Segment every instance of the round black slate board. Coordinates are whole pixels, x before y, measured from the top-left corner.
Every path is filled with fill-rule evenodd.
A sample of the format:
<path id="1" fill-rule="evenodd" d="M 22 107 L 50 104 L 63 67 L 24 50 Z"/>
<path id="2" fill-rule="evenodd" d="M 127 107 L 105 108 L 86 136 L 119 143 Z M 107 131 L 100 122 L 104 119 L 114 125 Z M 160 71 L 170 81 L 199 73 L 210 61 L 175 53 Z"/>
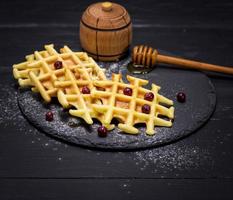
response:
<path id="1" fill-rule="evenodd" d="M 172 128 L 156 127 L 156 134 L 153 136 L 147 136 L 145 133 L 145 127 L 143 126 L 139 127 L 140 134 L 136 136 L 123 133 L 117 128 L 110 132 L 106 138 L 100 138 L 97 134 L 98 122 L 96 122 L 92 125 L 88 125 L 81 119 L 72 117 L 68 113 L 68 111 L 63 109 L 56 100 L 49 104 L 45 104 L 40 96 L 28 90 L 20 90 L 18 94 L 18 104 L 25 117 L 37 128 L 50 135 L 78 145 L 95 148 L 127 150 L 152 147 L 171 142 L 190 134 L 200 127 L 208 120 L 215 108 L 216 98 L 214 87 L 208 78 L 203 73 L 196 71 L 190 71 L 159 66 L 148 74 L 141 75 L 137 75 L 138 77 L 146 79 L 161 86 L 160 94 L 161 94 L 173 100 L 175 108 L 175 119 Z M 130 60 L 127 58 L 118 63 L 99 63 L 101 67 L 106 67 L 106 73 L 108 77 L 114 72 L 121 72 L 124 76 L 129 73 L 127 70 L 126 66 Z M 176 95 L 180 90 L 186 93 L 187 99 L 186 103 L 178 103 L 176 100 Z M 48 123 L 45 119 L 45 113 L 51 109 L 54 114 L 54 120 Z"/>

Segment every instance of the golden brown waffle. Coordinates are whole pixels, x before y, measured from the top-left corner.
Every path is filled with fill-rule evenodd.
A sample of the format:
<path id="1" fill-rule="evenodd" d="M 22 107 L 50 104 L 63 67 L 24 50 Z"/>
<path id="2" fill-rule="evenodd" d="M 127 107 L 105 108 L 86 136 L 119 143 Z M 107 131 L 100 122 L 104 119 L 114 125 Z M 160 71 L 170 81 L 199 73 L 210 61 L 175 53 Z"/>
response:
<path id="1" fill-rule="evenodd" d="M 173 103 L 172 101 L 159 94 L 158 93 L 160 87 L 152 83 L 152 89 L 150 90 L 141 87 L 149 82 L 148 81 L 130 76 L 126 76 L 130 84 L 123 83 L 122 79 L 120 74 L 112 74 L 112 80 L 98 81 L 94 81 L 94 85 L 100 88 L 104 89 L 104 91 L 96 89 L 92 91 L 93 96 L 102 100 L 103 104 L 96 104 L 92 105 L 95 110 L 100 113 L 104 114 L 104 119 L 103 124 L 110 124 L 113 118 L 117 118 L 120 122 L 118 126 L 121 130 L 127 133 L 136 134 L 139 132 L 137 128 L 134 127 L 135 124 L 142 123 L 146 124 L 146 132 L 148 135 L 152 135 L 155 133 L 154 126 L 163 126 L 170 127 L 172 124 L 172 120 L 174 117 L 174 107 L 172 107 Z M 154 95 L 154 100 L 150 101 L 144 100 L 144 95 L 149 92 L 152 92 Z M 150 106 L 151 110 L 149 114 L 142 113 L 142 106 L 147 103 Z M 127 87 L 131 88 L 133 92 L 131 96 L 124 95 L 123 90 Z M 160 117 L 164 116 L 168 118 L 168 121 Z M 165 103 L 170 108 L 164 107 Z"/>
<path id="2" fill-rule="evenodd" d="M 14 78 L 18 80 L 19 85 L 22 87 L 30 86 L 30 87 L 34 85 L 29 76 L 29 72 L 32 71 L 37 74 L 37 73 L 41 74 L 43 69 L 39 63 L 35 61 L 40 61 L 45 58 L 45 61 L 49 61 L 49 60 L 54 58 L 55 52 L 50 49 L 52 48 L 53 50 L 53 45 L 45 45 L 45 46 L 51 50 L 37 51 L 33 54 L 27 55 L 26 57 L 26 61 L 16 64 L 13 65 L 13 72 Z M 69 46 L 65 46 L 65 47 L 61 49 L 65 57 L 69 54 L 73 54 L 74 53 L 76 57 L 78 57 L 82 65 L 82 67 L 88 68 L 92 68 L 93 69 L 92 76 L 95 80 L 97 74 L 95 74 L 101 70 L 99 70 L 100 68 L 99 67 L 92 58 L 88 57 L 86 53 L 84 52 L 73 52 L 67 47 Z M 70 65 L 75 64 L 70 60 L 66 59 L 67 64 Z M 101 76 L 105 77 L 104 73 L 101 73 Z M 55 68 L 51 67 L 52 71 L 53 70 Z"/>
<path id="3" fill-rule="evenodd" d="M 55 85 L 58 89 L 59 88 L 57 97 L 62 106 L 66 108 L 72 107 L 69 111 L 70 114 L 74 116 L 83 118 L 88 124 L 92 124 L 93 123 L 92 118 L 95 118 L 99 120 L 103 125 L 105 125 L 108 130 L 114 129 L 114 125 L 108 124 L 104 124 L 104 115 L 101 113 L 96 112 L 92 107 L 93 104 L 101 104 L 101 101 L 97 99 L 93 98 L 91 94 L 82 94 L 82 88 L 87 86 L 90 90 L 93 89 L 93 82 L 90 77 L 89 73 L 87 72 L 92 70 L 86 70 L 78 68 L 76 68 L 74 74 L 71 70 L 67 69 L 65 71 L 65 79 L 63 80 L 55 81 Z M 79 75 L 74 75 L 77 74 Z"/>
<path id="4" fill-rule="evenodd" d="M 66 46 L 58 52 L 55 50 L 53 45 L 45 45 L 45 51 L 35 51 L 34 54 L 26 56 L 26 62 L 14 65 L 13 70 L 14 77 L 18 80 L 20 86 L 32 86 L 32 90 L 39 92 L 46 102 L 50 102 L 52 97 L 57 96 L 59 101 L 64 108 L 70 108 L 69 113 L 74 116 L 81 117 L 89 124 L 93 123 L 92 118 L 96 118 L 109 130 L 115 127 L 111 124 L 112 118 L 116 118 L 121 122 L 117 125 L 122 131 L 133 134 L 137 134 L 139 130 L 133 126 L 139 123 L 145 123 L 147 127 L 146 134 L 153 135 L 155 126 L 171 126 L 174 115 L 174 111 L 173 102 L 158 93 L 160 87 L 152 83 L 152 89 L 150 90 L 141 87 L 148 83 L 148 81 L 130 76 L 127 76 L 129 83 L 124 83 L 119 74 L 113 74 L 112 80 L 107 80 L 103 70 L 97 65 L 93 59 L 83 52 L 74 52 Z M 153 101 L 148 101 L 144 99 L 144 95 L 150 91 L 155 95 Z M 145 104 L 149 105 L 151 109 L 150 113 L 146 114 L 142 112 L 142 106 Z M 127 87 L 131 88 L 133 92 L 131 96 L 124 95 L 123 90 Z M 62 62 L 62 67 L 55 70 L 54 63 L 58 61 Z M 89 88 L 92 93 L 84 94 L 82 93 L 83 86 Z M 168 120 L 164 119 L 165 116 Z"/>
<path id="5" fill-rule="evenodd" d="M 15 78 L 18 79 L 20 86 L 34 86 L 32 91 L 39 91 L 44 100 L 48 102 L 51 101 L 51 97 L 56 96 L 58 91 L 58 99 L 62 106 L 67 107 L 72 106 L 76 109 L 71 109 L 70 113 L 75 116 L 82 117 L 88 124 L 93 123 L 91 118 L 96 118 L 100 121 L 103 121 L 100 114 L 92 111 L 90 106 L 93 99 L 88 95 L 83 95 L 80 91 L 85 85 L 92 89 L 92 79 L 97 80 L 105 80 L 106 78 L 102 69 L 96 64 L 94 60 L 85 53 L 81 52 L 73 52 L 69 47 L 65 46 L 61 49 L 59 54 L 55 49 L 53 45 L 45 45 L 45 51 L 35 51 L 35 53 L 26 57 L 27 61 L 13 66 L 13 73 Z M 53 64 L 57 61 L 61 61 L 63 65 L 61 69 L 56 70 Z M 108 129 L 112 129 L 114 126 L 107 125 Z"/>
<path id="6" fill-rule="evenodd" d="M 72 70 L 68 68 L 65 69 L 64 80 L 56 80 L 54 84 L 59 90 L 57 95 L 58 99 L 62 106 L 66 108 L 71 106 L 75 109 L 70 109 L 69 112 L 71 115 L 83 118 L 88 124 L 93 124 L 92 118 L 97 118 L 103 125 L 103 114 L 95 112 L 92 108 L 92 104 L 97 104 L 102 102 L 92 97 L 91 94 L 82 94 L 82 87 L 88 87 L 91 91 L 93 88 L 93 80 L 106 80 L 105 74 L 104 74 L 102 69 L 97 65 L 93 59 L 89 57 L 85 53 L 85 58 L 82 59 L 82 61 L 74 55 L 74 59 L 76 60 L 76 66 Z M 72 53 L 68 48 L 64 48 L 60 51 L 63 53 Z M 107 124 L 106 127 L 110 129 L 114 128 L 114 125 Z"/>
<path id="7" fill-rule="evenodd" d="M 19 85 L 22 87 L 33 86 L 33 84 L 29 77 L 28 73 L 31 71 L 38 72 L 40 70 L 39 67 L 32 67 L 29 65 L 37 60 L 34 54 L 30 54 L 25 57 L 26 59 L 27 60 L 23 62 L 18 64 L 14 64 L 13 67 L 13 72 L 14 78 L 18 80 Z M 41 57 L 46 58 L 50 56 L 47 51 L 41 51 L 37 53 L 39 53 Z"/>
<path id="8" fill-rule="evenodd" d="M 94 112 L 91 107 L 93 100 L 90 95 L 85 95 L 81 93 L 82 87 L 87 86 L 91 89 L 93 88 L 92 79 L 97 80 L 104 80 L 106 79 L 105 75 L 102 70 L 95 62 L 92 58 L 88 57 L 86 53 L 74 53 L 66 46 L 58 53 L 53 47 L 53 45 L 46 45 L 45 48 L 50 56 L 46 58 L 41 57 L 38 52 L 34 52 L 37 59 L 35 62 L 28 64 L 30 66 L 41 69 L 39 72 L 29 71 L 29 76 L 32 82 L 43 97 L 45 101 L 49 102 L 53 96 L 58 96 L 59 101 L 63 107 L 74 107 L 74 109 L 70 109 L 70 114 L 82 118 L 89 124 L 93 124 L 92 118 L 96 118 L 100 121 L 104 121 L 101 119 L 102 114 Z M 61 61 L 63 65 L 61 69 L 55 69 L 53 64 L 57 61 Z M 109 125 L 107 126 L 109 129 L 113 127 Z"/>
<path id="9" fill-rule="evenodd" d="M 87 70 L 91 70 L 91 76 L 95 79 L 99 77 L 106 78 L 103 72 L 94 61 L 92 58 L 88 57 L 86 53 L 80 52 L 73 52 L 66 46 L 62 49 L 60 54 L 54 49 L 53 45 L 45 45 L 46 50 L 50 56 L 45 58 L 43 58 L 37 50 L 34 54 L 37 60 L 34 62 L 29 64 L 28 66 L 34 68 L 40 68 L 40 71 L 29 71 L 29 75 L 30 79 L 35 86 L 38 90 L 46 102 L 51 102 L 51 97 L 56 96 L 58 89 L 54 84 L 55 81 L 60 80 L 64 80 L 65 70 L 68 69 L 72 71 L 76 68 L 79 68 Z M 61 69 L 55 69 L 53 64 L 57 61 L 61 61 L 63 66 Z"/>

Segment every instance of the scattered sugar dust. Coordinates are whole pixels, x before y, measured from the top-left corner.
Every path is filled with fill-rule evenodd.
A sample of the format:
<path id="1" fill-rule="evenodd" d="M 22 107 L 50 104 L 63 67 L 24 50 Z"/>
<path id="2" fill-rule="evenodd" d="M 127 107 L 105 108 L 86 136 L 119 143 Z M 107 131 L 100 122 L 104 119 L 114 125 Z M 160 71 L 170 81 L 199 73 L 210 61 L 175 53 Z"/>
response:
<path id="1" fill-rule="evenodd" d="M 179 145 L 171 145 L 173 144 L 153 149 L 138 151 L 132 154 L 132 158 L 137 166 L 139 166 L 141 170 L 146 170 L 151 163 L 155 166 L 159 166 L 167 170 L 173 171 L 174 169 L 181 170 L 197 169 L 198 168 L 205 163 L 212 163 L 211 155 L 208 149 L 201 149 L 197 146 Z M 121 73 L 125 74 L 127 70 L 127 64 L 131 61 L 130 57 L 124 59 L 117 63 L 111 62 L 107 63 L 99 62 L 98 64 L 106 69 L 105 73 L 109 79 L 112 73 Z M 158 169 L 157 168 L 153 171 L 156 173 Z M 144 78 L 147 79 L 146 74 Z"/>
<path id="2" fill-rule="evenodd" d="M 131 58 L 130 57 L 126 57 L 126 58 L 121 60 L 118 62 L 98 62 L 98 64 L 100 67 L 105 69 L 105 73 L 107 77 L 107 78 L 111 79 L 112 73 L 120 73 L 125 74 L 127 70 L 127 66 L 128 64 L 131 60 Z"/>
<path id="3" fill-rule="evenodd" d="M 135 152 L 131 154 L 131 156 L 137 166 L 142 170 L 146 170 L 150 164 L 161 167 L 165 170 L 169 170 L 171 171 L 175 169 L 182 170 L 194 169 L 199 167 L 205 163 L 211 161 L 211 157 L 209 152 L 205 149 L 201 149 L 196 146 L 167 145 L 162 147 L 158 148 Z M 36 129 L 28 124 L 27 120 L 22 115 L 17 103 L 17 90 L 14 83 L 6 84 L 0 83 L 0 125 L 3 127 L 7 127 L 14 126 L 18 128 L 19 132 L 26 134 L 31 134 L 35 136 L 30 143 L 39 145 L 38 144 L 45 148 L 50 148 L 54 151 L 58 151 L 59 147 L 67 147 L 68 145 L 59 141 L 52 139 L 47 139 L 45 143 L 44 136 Z M 119 72 L 119 65 L 111 64 L 108 70 L 109 74 L 113 72 Z M 58 161 L 62 161 L 64 159 L 62 157 L 58 157 Z M 155 167 L 154 174 L 160 169 L 156 168 Z M 91 150 L 87 150 L 87 152 L 91 152 Z M 110 164 L 109 160 L 106 164 Z M 97 153 L 97 155 L 101 153 Z"/>
<path id="4" fill-rule="evenodd" d="M 18 125 L 23 126 L 25 120 L 20 111 L 18 107 L 17 100 L 17 90 L 15 89 L 15 85 L 13 84 L 7 85 L 9 84 L 4 84 L 4 86 L 1 82 L 0 87 L 0 94 L 1 92 L 0 101 L 0 124 L 6 126 L 10 124 L 11 125 Z"/>
<path id="5" fill-rule="evenodd" d="M 17 96 L 18 94 L 17 89 L 15 85 L 15 83 L 5 83 L 7 84 L 0 83 L 0 94 L 1 92 L 0 101 L 0 125 L 5 128 L 12 127 L 17 127 L 18 133 L 22 133 L 26 135 L 32 135 L 34 136 L 32 140 L 31 141 L 32 144 L 40 144 L 42 147 L 47 148 L 52 148 L 53 151 L 57 151 L 60 146 L 67 147 L 67 144 L 65 144 L 57 140 L 51 139 L 47 139 L 45 144 L 43 139 L 47 136 L 41 134 L 37 129 L 30 125 L 29 126 L 29 122 L 25 119 L 20 110 L 18 106 L 17 100 Z"/>
<path id="6" fill-rule="evenodd" d="M 211 157 L 209 151 L 206 149 L 201 149 L 197 146 L 195 147 L 183 145 L 184 146 L 170 144 L 162 147 L 158 148 L 135 152 L 133 159 L 135 161 L 136 165 L 139 165 L 141 170 L 146 170 L 149 165 L 152 164 L 157 167 L 158 166 L 164 170 L 165 169 L 169 171 L 173 171 L 176 169 L 180 171 L 192 169 L 196 169 L 200 168 L 200 166 L 205 164 L 207 163 L 211 163 Z M 157 173 L 156 172 L 161 169 L 155 168 L 154 172 Z"/>

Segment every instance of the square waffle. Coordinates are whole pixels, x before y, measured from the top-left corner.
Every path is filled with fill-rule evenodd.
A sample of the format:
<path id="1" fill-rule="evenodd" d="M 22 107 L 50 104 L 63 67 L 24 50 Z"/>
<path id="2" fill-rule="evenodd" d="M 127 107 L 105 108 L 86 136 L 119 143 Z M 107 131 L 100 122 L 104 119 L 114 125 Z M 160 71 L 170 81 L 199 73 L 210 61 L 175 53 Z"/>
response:
<path id="1" fill-rule="evenodd" d="M 46 102 L 50 102 L 52 97 L 58 96 L 59 101 L 64 108 L 71 107 L 75 108 L 69 110 L 70 114 L 84 119 L 89 124 L 93 124 L 92 118 L 96 118 L 100 121 L 102 121 L 102 115 L 93 111 L 90 106 L 93 101 L 90 95 L 85 95 L 80 92 L 83 86 L 88 86 L 91 90 L 93 86 L 92 80 L 105 80 L 106 78 L 103 70 L 96 64 L 94 60 L 85 53 L 81 52 L 73 52 L 68 46 L 64 46 L 59 53 L 55 50 L 53 45 L 45 45 L 45 51 L 36 51 L 31 55 L 25 57 L 27 61 L 13 66 L 13 72 L 14 76 L 18 81 L 20 86 L 33 86 L 33 91 L 38 91 Z M 62 68 L 56 70 L 53 64 L 57 61 L 62 62 Z M 112 129 L 114 126 L 108 125 L 108 129 Z"/>
<path id="2" fill-rule="evenodd" d="M 50 56 L 45 58 L 36 50 L 34 54 L 36 58 L 36 61 L 29 64 L 28 63 L 28 67 L 40 69 L 36 71 L 29 70 L 28 74 L 31 81 L 40 93 L 46 102 L 50 102 L 52 97 L 57 95 L 58 88 L 53 84 L 57 80 L 64 80 L 65 70 L 68 69 L 72 71 L 76 68 L 80 68 L 84 70 L 92 70 L 90 75 L 95 79 L 99 77 L 104 78 L 106 77 L 102 71 L 94 61 L 94 60 L 88 57 L 86 53 L 80 52 L 73 52 L 66 46 L 62 49 L 60 54 L 54 49 L 53 45 L 45 45 L 46 50 Z M 54 64 L 57 61 L 62 62 L 63 67 L 59 69 L 55 69 Z"/>
<path id="3" fill-rule="evenodd" d="M 155 133 L 154 128 L 156 126 L 161 126 L 170 127 L 172 124 L 172 120 L 174 117 L 174 111 L 173 102 L 162 95 L 158 94 L 160 87 L 152 83 L 152 89 L 150 90 L 144 88 L 141 86 L 148 84 L 148 81 L 130 76 L 127 77 L 129 84 L 123 82 L 120 74 L 112 74 L 112 80 L 94 81 L 94 85 L 103 89 L 99 90 L 95 88 L 92 92 L 93 96 L 102 100 L 103 104 L 94 104 L 93 106 L 94 110 L 103 114 L 104 114 L 104 124 L 110 124 L 113 118 L 117 118 L 120 122 L 118 126 L 122 131 L 133 134 L 137 134 L 139 132 L 137 128 L 134 127 L 135 124 L 142 123 L 146 124 L 146 132 L 148 135 L 152 135 Z M 144 95 L 149 92 L 151 92 L 155 95 L 153 101 L 148 101 L 144 99 Z M 150 106 L 150 113 L 148 114 L 142 112 L 142 106 L 146 104 Z M 132 89 L 132 95 L 128 96 L 123 93 L 123 89 L 127 87 Z M 162 118 L 162 116 L 167 118 L 168 120 Z"/>
<path id="4" fill-rule="evenodd" d="M 104 115 L 95 111 L 92 106 L 94 104 L 99 104 L 103 103 L 98 99 L 94 98 L 93 97 L 90 93 L 84 94 L 83 95 L 82 91 L 84 87 L 90 88 L 90 90 L 94 88 L 93 83 L 93 82 L 90 78 L 89 74 L 87 72 L 92 70 L 85 70 L 78 68 L 76 68 L 74 73 L 73 74 L 71 70 L 67 69 L 66 68 L 65 73 L 64 80 L 59 80 L 55 81 L 55 85 L 58 89 L 58 93 L 57 96 L 60 103 L 64 108 L 70 108 L 69 113 L 74 116 L 83 118 L 88 124 L 92 124 L 93 123 L 92 118 L 96 118 L 97 119 L 109 130 L 113 129 L 115 125 L 108 124 L 104 124 Z"/>
<path id="5" fill-rule="evenodd" d="M 59 79 L 54 82 L 55 87 L 59 89 L 57 95 L 59 101 L 63 107 L 67 108 L 72 107 L 69 111 L 70 114 L 74 116 L 83 118 L 88 124 L 93 124 L 92 118 L 97 118 L 104 126 L 104 114 L 96 112 L 92 109 L 92 104 L 101 104 L 101 101 L 93 97 L 90 93 L 84 94 L 81 92 L 84 87 L 87 87 L 91 91 L 94 87 L 93 80 L 106 80 L 105 74 L 104 74 L 102 69 L 97 65 L 93 59 L 89 57 L 85 53 L 85 58 L 81 62 L 75 55 L 76 63 L 73 69 L 66 68 L 64 73 L 63 79 Z M 70 49 L 66 48 L 61 49 L 61 52 L 66 53 L 70 53 Z M 110 124 L 105 124 L 106 128 L 110 130 L 114 128 L 114 126 Z"/>

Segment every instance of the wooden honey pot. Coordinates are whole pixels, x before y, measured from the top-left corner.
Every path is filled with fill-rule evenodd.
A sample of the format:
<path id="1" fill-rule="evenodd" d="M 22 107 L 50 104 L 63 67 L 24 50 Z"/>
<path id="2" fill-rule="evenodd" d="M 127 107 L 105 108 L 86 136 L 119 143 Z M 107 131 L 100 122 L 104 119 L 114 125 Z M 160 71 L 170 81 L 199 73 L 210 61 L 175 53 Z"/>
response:
<path id="1" fill-rule="evenodd" d="M 115 61 L 123 56 L 127 53 L 132 40 L 132 25 L 130 17 L 128 13 L 125 8 L 118 4 L 109 2 L 104 2 L 102 3 L 96 3 L 89 6 L 85 11 L 82 16 L 80 23 L 80 40 L 83 50 L 87 52 L 92 58 L 102 61 Z"/>

